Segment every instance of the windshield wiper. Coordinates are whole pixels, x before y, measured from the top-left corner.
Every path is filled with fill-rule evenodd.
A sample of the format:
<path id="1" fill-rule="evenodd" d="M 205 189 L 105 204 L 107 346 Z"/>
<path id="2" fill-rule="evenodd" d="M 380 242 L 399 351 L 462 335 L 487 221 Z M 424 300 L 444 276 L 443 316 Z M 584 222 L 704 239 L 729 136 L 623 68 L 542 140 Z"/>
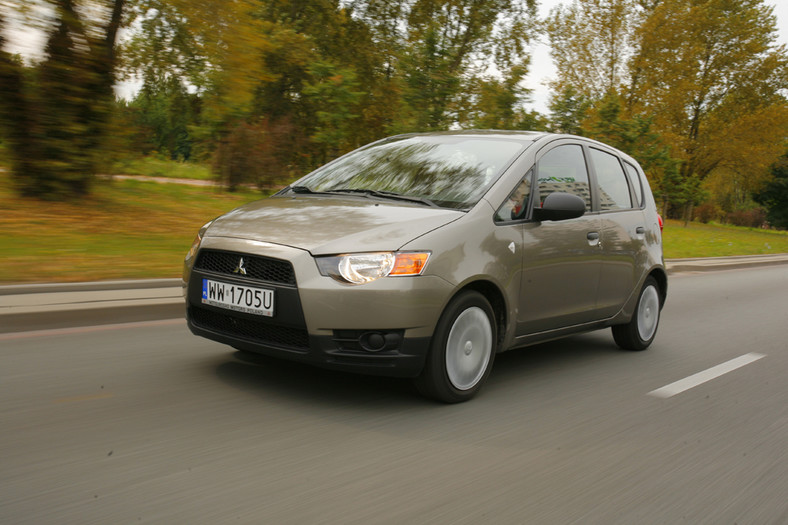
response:
<path id="1" fill-rule="evenodd" d="M 395 192 L 366 189 L 341 188 L 339 189 L 334 189 L 330 190 L 330 193 L 357 193 L 375 197 L 414 202 L 433 207 L 439 207 L 438 205 L 428 199 L 414 196 L 410 196 L 399 194 Z"/>
<path id="2" fill-rule="evenodd" d="M 335 195 L 351 193 L 360 194 L 367 196 L 412 202 L 434 207 L 440 207 L 431 200 L 419 197 L 403 195 L 395 192 L 366 189 L 345 188 L 333 189 L 326 191 L 315 191 L 306 186 L 290 186 L 289 188 L 293 193 L 300 194 L 325 195 Z"/>
<path id="3" fill-rule="evenodd" d="M 304 186 L 289 186 L 289 189 L 293 192 L 299 194 L 322 194 L 326 192 L 314 191 L 309 188 L 310 187 Z"/>

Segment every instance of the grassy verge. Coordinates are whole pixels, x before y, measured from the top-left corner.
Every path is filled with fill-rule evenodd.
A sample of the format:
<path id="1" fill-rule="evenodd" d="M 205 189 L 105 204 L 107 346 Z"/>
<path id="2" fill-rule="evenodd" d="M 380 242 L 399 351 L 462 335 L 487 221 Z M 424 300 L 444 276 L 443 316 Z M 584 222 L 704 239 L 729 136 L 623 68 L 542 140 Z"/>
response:
<path id="1" fill-rule="evenodd" d="M 165 160 L 154 157 L 142 157 L 122 161 L 116 164 L 113 169 L 115 174 L 124 175 L 138 175 L 156 177 L 205 180 L 213 180 L 213 175 L 210 170 L 206 165 L 194 163 Z"/>
<path id="2" fill-rule="evenodd" d="M 93 195 L 83 201 L 71 203 L 46 203 L 17 197 L 11 192 L 7 173 L 0 173 L 0 283 L 65 282 L 118 279 L 180 277 L 183 258 L 200 226 L 217 215 L 261 196 L 258 192 L 244 191 L 232 194 L 212 188 L 125 180 L 99 182 Z M 679 221 L 668 221 L 663 232 L 666 258 L 701 257 L 777 253 L 788 253 L 788 233 L 694 223 L 686 227 Z"/>
<path id="3" fill-rule="evenodd" d="M 663 236 L 665 258 L 711 257 L 744 255 L 788 253 L 788 231 L 777 231 L 711 224 L 705 224 L 694 222 L 685 227 L 682 221 L 675 221 L 667 220 L 665 226 Z"/>
<path id="4" fill-rule="evenodd" d="M 112 279 L 180 277 L 183 258 L 200 226 L 214 217 L 243 203 L 260 198 L 260 193 L 247 191 L 231 194 L 211 188 L 133 181 L 105 181 L 98 183 L 94 194 L 80 202 L 43 203 L 33 199 L 20 199 L 11 193 L 6 174 L 0 174 L 0 266 L 0 283 L 49 282 L 68 282 Z"/>

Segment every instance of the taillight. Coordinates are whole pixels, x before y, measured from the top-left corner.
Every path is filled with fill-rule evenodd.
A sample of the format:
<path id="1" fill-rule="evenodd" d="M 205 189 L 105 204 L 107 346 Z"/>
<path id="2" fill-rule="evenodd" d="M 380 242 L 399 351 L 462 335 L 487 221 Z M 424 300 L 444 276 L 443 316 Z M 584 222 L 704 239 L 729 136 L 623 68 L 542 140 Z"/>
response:
<path id="1" fill-rule="evenodd" d="M 663 218 L 658 213 L 658 224 L 661 232 L 663 231 L 664 223 Z"/>

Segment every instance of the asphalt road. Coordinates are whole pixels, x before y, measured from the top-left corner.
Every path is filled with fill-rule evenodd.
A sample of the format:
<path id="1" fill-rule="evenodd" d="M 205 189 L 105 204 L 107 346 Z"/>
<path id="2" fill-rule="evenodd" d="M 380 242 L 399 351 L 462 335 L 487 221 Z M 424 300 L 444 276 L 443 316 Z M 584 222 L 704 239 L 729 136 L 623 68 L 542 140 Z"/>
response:
<path id="1" fill-rule="evenodd" d="M 632 353 L 617 350 L 607 330 L 500 355 L 487 387 L 470 403 L 445 407 L 419 398 L 407 382 L 344 375 L 287 363 L 242 361 L 230 348 L 191 336 L 181 321 L 164 321 L 0 335 L 0 524 L 219 523 L 415 523 L 786 524 L 788 513 L 788 265 L 673 276 L 657 340 L 648 352 Z M 741 357 L 740 366 L 712 379 L 697 374 Z M 672 396 L 659 389 L 688 377 L 697 385 Z"/>

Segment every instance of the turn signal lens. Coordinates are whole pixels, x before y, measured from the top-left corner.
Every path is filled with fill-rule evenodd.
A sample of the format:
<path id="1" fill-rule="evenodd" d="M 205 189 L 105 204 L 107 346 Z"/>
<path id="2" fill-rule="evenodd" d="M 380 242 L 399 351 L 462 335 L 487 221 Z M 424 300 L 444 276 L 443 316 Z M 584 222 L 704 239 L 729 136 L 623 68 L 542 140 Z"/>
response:
<path id="1" fill-rule="evenodd" d="M 423 270 L 430 255 L 430 252 L 409 252 L 407 253 L 397 253 L 395 256 L 395 261 L 394 266 L 389 275 L 396 276 L 419 275 Z"/>

